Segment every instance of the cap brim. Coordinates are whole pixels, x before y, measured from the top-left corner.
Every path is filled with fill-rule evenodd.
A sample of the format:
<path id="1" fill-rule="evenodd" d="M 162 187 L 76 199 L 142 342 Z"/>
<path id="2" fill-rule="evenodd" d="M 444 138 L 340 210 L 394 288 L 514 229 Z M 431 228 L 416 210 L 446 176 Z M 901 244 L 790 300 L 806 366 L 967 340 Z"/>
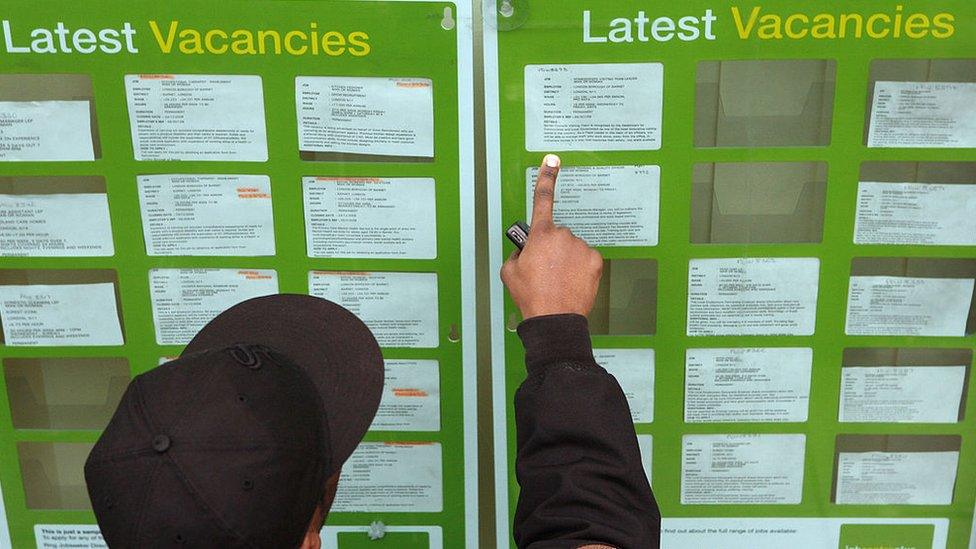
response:
<path id="1" fill-rule="evenodd" d="M 332 463 L 330 475 L 338 470 L 357 447 L 372 422 L 378 408 L 384 383 L 384 365 L 379 345 L 371 332 L 361 320 L 343 307 L 323 299 L 306 295 L 281 294 L 250 299 L 234 306 L 220 314 L 205 326 L 184 349 L 183 355 L 244 343 L 265 345 L 285 355 L 303 369 L 312 380 L 321 396 L 324 408 L 323 420 L 331 441 Z"/>

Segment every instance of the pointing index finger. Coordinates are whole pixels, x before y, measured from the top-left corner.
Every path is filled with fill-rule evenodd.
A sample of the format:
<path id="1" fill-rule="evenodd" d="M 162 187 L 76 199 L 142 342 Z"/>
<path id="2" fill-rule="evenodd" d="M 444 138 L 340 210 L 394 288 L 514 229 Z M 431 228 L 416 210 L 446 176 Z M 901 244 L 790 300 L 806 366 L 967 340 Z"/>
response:
<path id="1" fill-rule="evenodd" d="M 559 171 L 561 162 L 559 157 L 549 153 L 543 160 L 536 183 L 533 202 L 532 225 L 551 224 L 553 217 L 553 209 L 556 181 Z"/>

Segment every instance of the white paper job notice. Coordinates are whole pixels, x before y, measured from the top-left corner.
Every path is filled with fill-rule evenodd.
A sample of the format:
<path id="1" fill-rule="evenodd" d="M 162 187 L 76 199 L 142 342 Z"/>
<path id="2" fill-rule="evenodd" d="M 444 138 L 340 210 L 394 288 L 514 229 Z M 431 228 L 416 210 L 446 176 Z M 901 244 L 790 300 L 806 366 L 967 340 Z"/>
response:
<path id="1" fill-rule="evenodd" d="M 0 195 L 0 256 L 15 257 L 85 257 L 114 255 L 114 248 L 107 195 L 103 193 L 72 193 L 68 194 Z"/>
<path id="2" fill-rule="evenodd" d="M 439 344 L 438 329 L 438 282 L 436 273 L 382 272 L 342 272 L 314 271 L 309 273 L 309 291 L 311 295 L 329 300 L 341 305 L 357 315 L 370 328 L 380 345 L 386 347 L 436 348 Z"/>
<path id="3" fill-rule="evenodd" d="M 204 175 L 169 174 L 139 176 L 137 180 L 147 256 L 269 256 L 275 254 L 274 228 L 270 177 L 262 175 Z"/>
<path id="4" fill-rule="evenodd" d="M 649 423 L 653 421 L 654 409 L 654 381 L 655 357 L 653 349 L 593 349 L 594 358 L 599 365 L 616 378 L 625 394 L 632 416 L 634 423 Z"/>
<path id="5" fill-rule="evenodd" d="M 434 259 L 437 255 L 436 193 L 434 178 L 349 178 L 305 177 L 303 182 L 307 252 L 309 257 L 320 258 Z"/>
<path id="6" fill-rule="evenodd" d="M 0 161 L 85 161 L 94 160 L 94 149 L 91 129 L 90 106 L 89 101 L 0 101 Z"/>
<path id="7" fill-rule="evenodd" d="M 264 104 L 261 77 L 251 75 L 212 75 L 143 74 L 125 76 L 125 81 L 133 147 L 136 160 L 264 161 L 268 160 Z"/>
<path id="8" fill-rule="evenodd" d="M 332 510 L 338 512 L 441 512 L 443 508 L 443 493 L 442 450 L 440 443 L 426 442 L 403 442 L 399 443 L 363 442 L 346 462 Z"/>
<path id="9" fill-rule="evenodd" d="M 232 306 L 249 299 L 278 293 L 277 273 L 272 270 L 222 269 L 154 269 L 149 272 L 152 309 L 156 333 L 156 342 L 161 345 L 183 345 L 188 343 L 202 327 L 219 314 Z"/>
<path id="10" fill-rule="evenodd" d="M 814 334 L 818 292 L 819 258 L 731 258 L 727 259 L 694 259 L 690 261 L 688 293 L 687 332 L 688 336 L 731 335 L 791 335 L 808 336 Z"/>
<path id="11" fill-rule="evenodd" d="M 383 431 L 440 431 L 440 397 L 439 364 L 437 360 L 416 360 L 400 359 L 385 361 L 385 377 L 383 393 L 380 404 L 370 430 Z"/>
<path id="12" fill-rule="evenodd" d="M 878 81 L 875 86 L 868 140 L 868 147 L 895 148 L 927 147 L 938 148 L 976 148 L 976 83 L 966 82 L 906 82 Z"/>
<path id="13" fill-rule="evenodd" d="M 41 285 L 0 285 L 0 320 L 3 326 L 4 343 L 9 346 L 97 346 L 120 345 L 124 343 L 117 307 L 115 286 L 112 282 L 89 284 Z"/>
<path id="14" fill-rule="evenodd" d="M 804 470 L 805 434 L 720 434 L 716 435 L 684 435 L 682 445 L 681 504 L 797 504 L 801 502 Z"/>
<path id="15" fill-rule="evenodd" d="M 662 141 L 663 85 L 664 71 L 662 63 L 613 63 L 604 64 L 529 65 L 525 67 L 524 76 L 526 149 L 534 152 L 555 151 L 652 150 L 660 150 Z"/>
<path id="16" fill-rule="evenodd" d="M 337 77 L 321 77 L 299 76 L 296 80 L 296 107 L 298 115 L 299 147 L 301 151 L 429 158 L 434 158 L 434 121 L 432 80 L 420 78 Z"/>
<path id="17" fill-rule="evenodd" d="M 591 246 L 654 246 L 658 244 L 659 221 L 660 167 L 653 165 L 637 166 L 601 166 L 567 167 L 560 172 L 554 205 L 553 218 L 556 223 L 567 227 Z M 532 201 L 539 168 L 533 167 L 526 171 L 526 218 L 531 226 Z"/>

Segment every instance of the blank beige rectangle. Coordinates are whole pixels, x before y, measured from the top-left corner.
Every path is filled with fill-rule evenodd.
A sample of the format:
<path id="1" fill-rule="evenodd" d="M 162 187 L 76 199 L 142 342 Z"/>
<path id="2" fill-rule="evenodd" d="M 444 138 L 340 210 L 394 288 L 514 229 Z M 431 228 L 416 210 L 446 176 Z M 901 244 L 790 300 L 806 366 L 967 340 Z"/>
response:
<path id="1" fill-rule="evenodd" d="M 57 429 L 61 430 L 78 429 L 101 430 L 107 425 L 130 380 L 129 362 L 123 358 L 8 358 L 3 361 L 4 374 L 13 427 L 17 429 Z"/>
<path id="2" fill-rule="evenodd" d="M 79 194 L 106 194 L 106 185 L 103 176 L 1 176 L 0 181 L 0 194 L 19 195 Z"/>
<path id="3" fill-rule="evenodd" d="M 86 510 L 91 508 L 84 477 L 84 464 L 94 444 L 88 443 L 35 442 L 17 442 L 17 448 L 26 501 L 27 509 L 45 509 Z"/>
<path id="4" fill-rule="evenodd" d="M 593 309 L 589 317 L 590 332 L 595 335 L 651 335 L 656 333 L 658 269 L 656 260 L 646 259 L 611 259 L 604 262 L 603 275 Z"/>
<path id="5" fill-rule="evenodd" d="M 818 162 L 798 163 L 724 163 L 695 165 L 693 174 L 690 242 L 697 244 L 714 243 L 794 243 L 822 241 L 828 168 L 826 163 Z"/>
<path id="6" fill-rule="evenodd" d="M 753 60 L 703 61 L 698 63 L 696 77 L 696 102 L 695 147 L 768 147 L 825 146 L 830 145 L 835 90 L 836 64 L 834 60 L 797 59 L 793 60 Z"/>
<path id="7" fill-rule="evenodd" d="M 976 184 L 976 162 L 866 162 L 861 165 L 859 181 L 864 182 L 909 183 L 944 184 Z"/>

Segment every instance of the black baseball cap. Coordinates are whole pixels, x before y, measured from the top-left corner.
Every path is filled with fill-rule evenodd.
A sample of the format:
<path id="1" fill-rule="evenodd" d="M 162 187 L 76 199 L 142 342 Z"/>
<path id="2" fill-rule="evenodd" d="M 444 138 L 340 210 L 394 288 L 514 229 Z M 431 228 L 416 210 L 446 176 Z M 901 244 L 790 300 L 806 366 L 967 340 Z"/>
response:
<path id="1" fill-rule="evenodd" d="M 374 418 L 380 399 L 384 380 L 383 361 L 378 344 L 366 325 L 348 310 L 329 301 L 305 295 L 276 295 L 247 300 L 218 315 L 193 338 L 179 358 L 133 379 L 113 417 L 84 464 L 90 499 L 103 536 L 110 547 L 298 547 L 317 505 L 323 498 L 326 480 L 336 472 L 356 448 Z"/>

